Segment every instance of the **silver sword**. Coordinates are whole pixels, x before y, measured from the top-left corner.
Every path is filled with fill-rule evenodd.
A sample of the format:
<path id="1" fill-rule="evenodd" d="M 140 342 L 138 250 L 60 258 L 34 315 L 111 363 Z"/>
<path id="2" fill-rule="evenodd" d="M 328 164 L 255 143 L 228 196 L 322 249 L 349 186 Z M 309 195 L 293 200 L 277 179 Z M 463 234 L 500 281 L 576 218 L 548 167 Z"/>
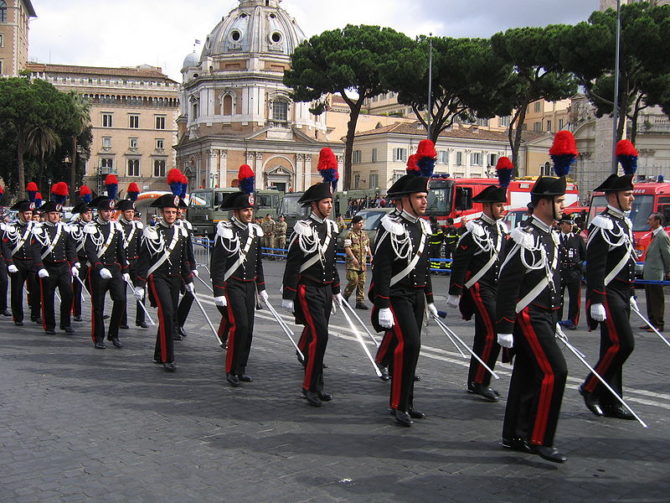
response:
<path id="1" fill-rule="evenodd" d="M 639 310 L 632 306 L 631 305 L 631 310 L 649 327 L 651 327 L 654 332 L 661 338 L 666 345 L 670 346 L 670 342 L 658 331 L 656 327 L 653 326 L 642 314 Z"/>
<path id="2" fill-rule="evenodd" d="M 376 374 L 378 377 L 382 377 L 382 374 L 377 364 L 368 349 L 360 333 L 356 328 L 353 322 L 344 307 L 340 305 L 342 313 L 345 317 L 350 327 L 356 338 L 363 348 L 366 355 L 372 364 Z"/>
<path id="3" fill-rule="evenodd" d="M 156 325 L 143 302 L 141 302 L 138 298 L 138 302 L 137 302 L 143 310 L 149 322 L 152 326 Z M 126 280 L 127 285 L 128 285 L 134 293 L 135 289 L 131 282 L 128 280 Z"/>
<path id="4" fill-rule="evenodd" d="M 294 347 L 298 353 L 301 359 L 304 360 L 304 356 L 295 342 L 293 338 L 295 335 L 285 322 L 270 303 L 269 300 L 264 300 L 264 302 L 268 308 L 270 312 L 280 325 Z"/>
<path id="5" fill-rule="evenodd" d="M 375 344 L 376 347 L 379 347 L 380 344 L 370 331 L 368 329 L 364 322 L 361 319 L 356 312 L 354 308 L 345 301 L 342 304 L 347 308 L 349 309 L 350 313 L 354 315 L 354 316 L 364 329 L 367 334 Z"/>
<path id="6" fill-rule="evenodd" d="M 212 323 L 204 308 L 195 291 L 191 292 L 196 303 L 200 309 L 211 329 L 214 335 L 219 342 L 221 347 L 226 347 L 222 340 L 219 336 Z"/>

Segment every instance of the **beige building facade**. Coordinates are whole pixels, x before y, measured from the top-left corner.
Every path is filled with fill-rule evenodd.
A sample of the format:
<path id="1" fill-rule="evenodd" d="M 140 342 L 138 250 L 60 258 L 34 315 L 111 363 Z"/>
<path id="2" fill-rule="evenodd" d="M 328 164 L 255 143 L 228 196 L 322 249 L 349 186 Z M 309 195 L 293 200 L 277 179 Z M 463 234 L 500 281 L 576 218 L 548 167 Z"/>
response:
<path id="1" fill-rule="evenodd" d="M 36 17 L 36 13 L 30 0 L 0 0 L 0 76 L 11 77 L 17 76 L 24 67 L 28 59 L 29 29 L 29 19 Z"/>
<path id="2" fill-rule="evenodd" d="M 131 68 L 113 68 L 29 63 L 26 67 L 32 77 L 45 80 L 64 92 L 75 91 L 89 102 L 93 137 L 90 156 L 86 161 L 86 168 L 83 182 L 99 193 L 104 190 L 104 178 L 111 173 L 116 174 L 119 180 L 119 195 L 123 196 L 129 183 L 136 182 L 142 190 L 167 190 L 166 173 L 175 166 L 175 154 L 172 146 L 177 142 L 177 119 L 180 108 L 179 84 L 163 74 L 160 68 L 145 65 Z"/>

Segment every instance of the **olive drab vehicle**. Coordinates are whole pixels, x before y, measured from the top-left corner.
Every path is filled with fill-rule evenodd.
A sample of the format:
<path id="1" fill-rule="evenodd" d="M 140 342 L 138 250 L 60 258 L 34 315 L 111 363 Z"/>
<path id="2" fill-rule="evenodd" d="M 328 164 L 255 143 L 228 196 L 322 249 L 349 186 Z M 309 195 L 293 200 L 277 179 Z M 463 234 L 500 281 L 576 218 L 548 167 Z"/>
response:
<path id="1" fill-rule="evenodd" d="M 199 189 L 191 191 L 189 197 L 188 218 L 193 227 L 193 234 L 214 237 L 218 222 L 229 218 L 229 211 L 219 209 L 225 193 L 239 192 L 238 187 L 229 187 L 227 188 Z M 255 215 L 262 217 L 270 213 L 276 220 L 278 210 L 283 193 L 272 188 L 255 191 L 256 205 Z"/>

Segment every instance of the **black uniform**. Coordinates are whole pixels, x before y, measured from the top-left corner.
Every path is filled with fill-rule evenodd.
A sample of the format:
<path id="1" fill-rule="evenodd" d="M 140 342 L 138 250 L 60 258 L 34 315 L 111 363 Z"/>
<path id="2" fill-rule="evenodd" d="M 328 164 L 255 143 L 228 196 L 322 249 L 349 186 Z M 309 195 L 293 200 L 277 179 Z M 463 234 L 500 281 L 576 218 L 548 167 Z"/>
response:
<path id="1" fill-rule="evenodd" d="M 35 273 L 34 262 L 39 255 L 39 246 L 32 234 L 33 229 L 36 223 L 32 221 L 25 222 L 20 219 L 13 223 L 5 226 L 2 242 L 4 260 L 7 267 L 14 265 L 19 270 L 11 275 L 11 306 L 14 323 L 23 323 L 23 287 L 25 282 L 28 292 L 28 302 L 30 306 L 32 322 L 40 319 L 40 304 L 39 287 Z"/>
<path id="2" fill-rule="evenodd" d="M 185 336 L 186 334 L 183 328 L 191 308 L 194 301 L 193 295 L 185 289 L 184 284 L 183 283 L 180 290 L 183 295 L 177 309 L 177 330 L 180 335 Z M 174 223 L 181 226 L 186 229 L 188 236 L 188 242 L 186 248 L 186 262 L 191 271 L 195 271 L 197 265 L 195 259 L 192 238 L 192 224 L 186 220 L 178 220 Z"/>
<path id="3" fill-rule="evenodd" d="M 567 287 L 569 299 L 568 314 L 567 321 L 576 327 L 579 323 L 581 303 L 581 284 L 582 274 L 581 265 L 586 257 L 586 249 L 583 239 L 578 234 L 572 233 L 566 234 L 562 232 L 559 234 L 560 246 L 560 266 L 561 270 L 562 286 L 560 294 L 561 301 L 561 307 L 558 318 L 563 319 L 564 305 L 564 293 Z"/>
<path id="4" fill-rule="evenodd" d="M 79 220 L 70 224 L 70 235 L 74 244 L 77 261 L 80 265 L 79 272 L 79 278 L 81 282 L 75 279 L 73 280 L 72 313 L 75 321 L 80 321 L 82 312 L 82 297 L 83 293 L 82 284 L 88 285 L 88 272 L 89 274 L 88 259 L 84 246 L 85 240 L 85 235 L 83 231 L 86 222 Z"/>
<path id="5" fill-rule="evenodd" d="M 183 281 L 186 285 L 192 282 L 191 269 L 187 262 L 187 250 L 189 239 L 186 229 L 178 225 L 169 225 L 163 221 L 154 227 L 145 227 L 137 267 L 136 287 L 143 288 L 147 287 L 151 303 L 158 308 L 159 325 L 157 335 L 154 354 L 154 360 L 161 363 L 174 363 L 173 335 L 176 329 L 177 306 L 180 287 Z"/>
<path id="6" fill-rule="evenodd" d="M 505 225 L 483 214 L 479 219 L 468 222 L 466 232 L 462 235 L 454 252 L 449 294 L 460 296 L 460 310 L 465 320 L 470 320 L 475 314 L 475 332 L 473 351 L 493 370 L 500 350 L 497 340 L 497 334 L 495 326 L 497 280 L 507 231 Z M 471 391 L 477 384 L 488 388 L 491 378 L 490 373 L 472 356 L 469 369 L 467 385 Z"/>
<path id="7" fill-rule="evenodd" d="M 623 396 L 622 375 L 623 365 L 634 349 L 634 340 L 630 322 L 630 299 L 634 292 L 633 287 L 636 260 L 633 248 L 633 241 L 630 220 L 620 211 L 609 206 L 605 211 L 593 219 L 589 228 L 589 236 L 586 248 L 587 314 L 591 328 L 595 328 L 596 324 L 590 318 L 590 306 L 594 304 L 603 304 L 606 314 L 606 320 L 600 323 L 601 338 L 600 345 L 600 358 L 594 369 L 619 395 Z M 590 393 L 599 402 L 603 412 L 607 414 L 619 407 L 619 403 L 594 375 L 589 374 L 582 387 L 583 391 Z"/>
<path id="8" fill-rule="evenodd" d="M 328 325 L 332 307 L 332 296 L 340 293 L 340 282 L 336 264 L 337 225 L 332 220 L 324 220 L 312 213 L 308 219 L 297 221 L 289 244 L 286 267 L 283 278 L 283 298 L 294 302 L 296 323 L 304 325 L 300 344 L 305 360 L 305 371 L 302 391 L 322 392 L 323 384 L 323 360 L 328 340 Z"/>
<path id="9" fill-rule="evenodd" d="M 135 285 L 137 274 L 137 263 L 139 256 L 141 239 L 144 226 L 140 221 L 127 221 L 121 217 L 118 222 L 122 227 L 124 234 L 124 239 L 123 244 L 126 254 L 126 259 L 128 263 L 128 270 L 131 280 Z M 136 326 L 144 325 L 145 321 L 145 313 L 139 302 L 144 302 L 144 298 L 142 301 L 137 301 L 135 322 Z M 123 313 L 121 320 L 121 326 L 127 326 L 127 308 Z M 127 292 L 127 285 L 124 281 L 124 296 Z"/>
<path id="10" fill-rule="evenodd" d="M 70 329 L 70 313 L 72 304 L 73 286 L 72 268 L 77 261 L 74 242 L 69 231 L 69 226 L 60 222 L 56 223 L 45 222 L 35 229 L 33 233 L 39 244 L 39 253 L 35 263 L 35 270 L 38 271 L 43 268 L 48 271 L 49 277 L 39 278 L 43 311 L 43 328 L 47 331 L 55 330 L 55 318 L 54 295 L 57 288 L 60 295 L 60 329 Z"/>
<path id="11" fill-rule="evenodd" d="M 558 267 L 558 236 L 551 228 L 533 216 L 529 223 L 512 231 L 511 235 L 513 242 L 500 271 L 496 300 L 497 306 L 497 331 L 500 335 L 513 333 L 516 357 L 509 389 L 503 429 L 503 442 L 513 442 L 519 438 L 532 445 L 552 447 L 561 405 L 567 374 L 566 363 L 555 337 L 560 301 L 560 271 Z"/>
<path id="12" fill-rule="evenodd" d="M 125 251 L 123 246 L 124 234 L 120 224 L 114 221 L 104 221 L 98 217 L 84 227 L 85 239 L 84 247 L 91 267 L 88 274 L 89 288 L 92 294 L 93 311 L 92 316 L 92 339 L 95 344 L 104 345 L 105 328 L 104 319 L 105 294 L 109 291 L 113 304 L 108 334 L 108 340 L 118 341 L 118 333 L 122 315 L 125 310 L 126 302 L 123 274 L 127 272 L 128 267 Z M 109 279 L 105 279 L 100 276 L 101 269 L 108 269 L 113 276 Z"/>
<path id="13" fill-rule="evenodd" d="M 7 300 L 7 296 L 9 284 L 9 279 L 7 269 L 6 263 L 4 259 L 4 251 L 2 246 L 0 246 L 0 259 L 3 265 L 0 267 L 0 315 L 9 315 L 7 308 L 8 307 Z M 4 223 L 0 223 L 0 236 L 4 236 L 5 229 L 6 227 Z"/>
<path id="14" fill-rule="evenodd" d="M 251 346 L 254 326 L 254 315 L 256 303 L 256 293 L 265 290 L 264 276 L 261 255 L 261 239 L 263 232 L 259 226 L 252 223 L 246 224 L 233 217 L 230 222 L 219 222 L 211 259 L 211 273 L 214 297 L 225 296 L 227 307 L 219 307 L 222 312 L 222 327 L 225 332 L 222 336 L 227 339 L 226 373 L 244 377 Z"/>
<path id="15" fill-rule="evenodd" d="M 403 212 L 397 215 L 385 215 L 374 245 L 373 277 L 370 292 L 370 300 L 375 304 L 372 313 L 372 321 L 376 331 L 386 331 L 382 345 L 388 358 L 391 380 L 390 405 L 392 409 L 406 412 L 413 409 L 413 392 L 415 372 L 421 345 L 420 333 L 426 303 L 433 303 L 432 285 L 429 270 L 428 241 L 431 231 L 429 224 L 424 220 Z M 393 311 L 394 325 L 390 330 L 381 327 L 378 322 L 379 309 L 389 308 Z M 385 363 L 379 354 L 380 362 Z"/>

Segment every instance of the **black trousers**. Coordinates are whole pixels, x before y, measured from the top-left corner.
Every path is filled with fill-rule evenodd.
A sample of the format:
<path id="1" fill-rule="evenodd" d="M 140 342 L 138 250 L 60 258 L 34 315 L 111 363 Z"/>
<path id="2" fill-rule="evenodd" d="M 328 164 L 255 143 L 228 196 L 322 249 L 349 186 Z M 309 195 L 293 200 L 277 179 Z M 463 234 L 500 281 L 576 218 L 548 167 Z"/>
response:
<path id="1" fill-rule="evenodd" d="M 600 359 L 593 368 L 619 395 L 623 397 L 622 371 L 623 365 L 634 349 L 634 338 L 630 323 L 630 288 L 616 289 L 610 285 L 607 289 L 604 305 L 607 317 L 605 321 L 600 323 L 601 338 L 600 343 Z M 589 374 L 583 385 L 584 390 L 594 394 L 599 400 L 601 407 L 615 406 L 619 403 L 594 375 Z"/>
<path id="2" fill-rule="evenodd" d="M 227 340 L 226 373 L 239 375 L 244 374 L 247 365 L 251 347 L 254 327 L 254 315 L 256 303 L 256 286 L 254 281 L 247 282 L 230 280 L 224 284 L 225 295 L 227 302 L 226 314 L 227 322 Z"/>
<path id="3" fill-rule="evenodd" d="M 41 291 L 41 300 L 43 311 L 43 328 L 46 330 L 54 330 L 56 325 L 55 322 L 55 305 L 54 301 L 56 288 L 58 289 L 61 300 L 60 303 L 60 329 L 71 326 L 70 315 L 73 294 L 72 283 L 72 277 L 70 267 L 67 262 L 53 264 L 44 263 L 45 267 L 49 273 L 49 277 L 39 279 Z"/>
<path id="4" fill-rule="evenodd" d="M 514 334 L 515 361 L 509 389 L 503 427 L 503 438 L 520 437 L 535 445 L 553 446 L 567 375 L 567 366 L 562 352 L 555 338 L 555 325 L 558 320 L 558 313 L 533 306 L 528 306 L 518 313 Z"/>
<path id="5" fill-rule="evenodd" d="M 314 285 L 298 284 L 297 304 L 296 308 L 304 322 L 304 328 L 298 345 L 305 358 L 305 370 L 302 390 L 318 392 L 323 390 L 323 360 L 328 340 L 328 325 L 332 307 L 332 285 Z"/>
<path id="6" fill-rule="evenodd" d="M 645 285 L 648 321 L 655 327 L 662 330 L 664 329 L 664 290 L 662 285 Z"/>
<path id="7" fill-rule="evenodd" d="M 18 270 L 16 273 L 11 274 L 11 308 L 14 322 L 22 322 L 24 318 L 23 309 L 23 287 L 26 283 L 28 292 L 28 301 L 31 313 L 31 319 L 39 319 L 40 315 L 40 299 L 39 286 L 36 275 L 32 270 L 32 261 L 28 261 L 14 260 L 14 264 Z"/>
<path id="8" fill-rule="evenodd" d="M 144 304 L 146 296 L 141 300 L 143 301 L 136 301 L 136 311 L 135 324 L 138 325 L 145 323 L 145 315 L 144 311 L 140 305 L 140 302 Z M 137 259 L 131 259 L 129 262 L 129 267 L 128 272 L 133 282 L 135 281 L 137 274 Z M 122 315 L 121 321 L 121 325 L 124 326 L 128 325 L 127 320 L 127 303 L 126 308 Z M 127 293 L 128 285 L 124 282 L 124 294 L 127 300 Z"/>
<path id="9" fill-rule="evenodd" d="M 438 259 L 442 257 L 442 243 L 438 243 L 436 244 L 430 244 L 430 251 L 429 255 L 431 259 L 434 258 Z M 439 261 L 431 261 L 430 264 L 431 268 L 443 268 L 443 263 Z"/>
<path id="10" fill-rule="evenodd" d="M 189 313 L 191 308 L 194 301 L 194 297 L 190 292 L 186 290 L 182 283 L 181 290 L 183 295 L 178 305 L 177 312 L 177 324 L 180 328 L 184 326 Z"/>
<path id="11" fill-rule="evenodd" d="M 559 318 L 563 321 L 564 305 L 564 293 L 567 288 L 569 299 L 567 320 L 572 321 L 576 326 L 579 324 L 581 304 L 581 279 L 582 275 L 580 269 L 569 269 L 561 272 L 561 278 L 562 282 L 560 294 L 561 302 L 561 307 L 559 313 Z"/>
<path id="12" fill-rule="evenodd" d="M 108 332 L 108 340 L 118 338 L 118 333 L 122 315 L 125 310 L 126 299 L 120 267 L 116 266 L 107 266 L 107 268 L 112 274 L 112 278 L 108 279 L 101 278 L 99 273 L 91 267 L 88 274 L 89 285 L 89 289 L 92 293 L 92 338 L 94 342 L 103 342 L 105 335 L 104 319 L 105 295 L 109 292 L 113 305 Z"/>
<path id="13" fill-rule="evenodd" d="M 80 256 L 79 261 L 82 267 L 79 270 L 79 278 L 81 282 L 75 279 L 73 281 L 72 310 L 72 314 L 76 317 L 81 317 L 82 311 L 82 295 L 86 295 L 83 291 L 82 283 L 87 286 L 87 290 L 90 292 L 88 285 L 88 281 L 89 267 L 85 266 L 86 262 Z"/>
<path id="14" fill-rule="evenodd" d="M 477 282 L 463 295 L 468 295 L 474 308 L 475 320 L 475 333 L 473 345 L 473 352 L 483 360 L 493 370 L 501 348 L 497 342 L 497 334 L 494 323 L 496 310 L 496 290 Z M 491 375 L 477 359 L 471 357 L 468 375 L 468 386 L 474 383 L 489 387 L 491 379 Z"/>
<path id="15" fill-rule="evenodd" d="M 7 267 L 4 262 L 0 266 L 0 313 L 6 311 L 8 306 L 7 300 L 7 296 L 9 285 L 9 279 L 7 269 Z"/>
<path id="16" fill-rule="evenodd" d="M 414 378 L 421 345 L 421 325 L 423 320 L 425 305 L 425 295 L 422 289 L 404 296 L 391 296 L 391 308 L 394 318 L 394 326 L 387 333 L 389 337 L 387 352 L 391 379 L 390 408 L 406 411 L 413 406 Z"/>
<path id="17" fill-rule="evenodd" d="M 180 277 L 168 277 L 158 276 L 151 274 L 147 282 L 150 300 L 158 309 L 158 327 L 154 355 L 154 359 L 163 363 L 169 363 L 174 362 L 174 347 L 173 338 L 176 328 L 177 306 L 179 295 L 179 291 L 182 280 Z"/>

